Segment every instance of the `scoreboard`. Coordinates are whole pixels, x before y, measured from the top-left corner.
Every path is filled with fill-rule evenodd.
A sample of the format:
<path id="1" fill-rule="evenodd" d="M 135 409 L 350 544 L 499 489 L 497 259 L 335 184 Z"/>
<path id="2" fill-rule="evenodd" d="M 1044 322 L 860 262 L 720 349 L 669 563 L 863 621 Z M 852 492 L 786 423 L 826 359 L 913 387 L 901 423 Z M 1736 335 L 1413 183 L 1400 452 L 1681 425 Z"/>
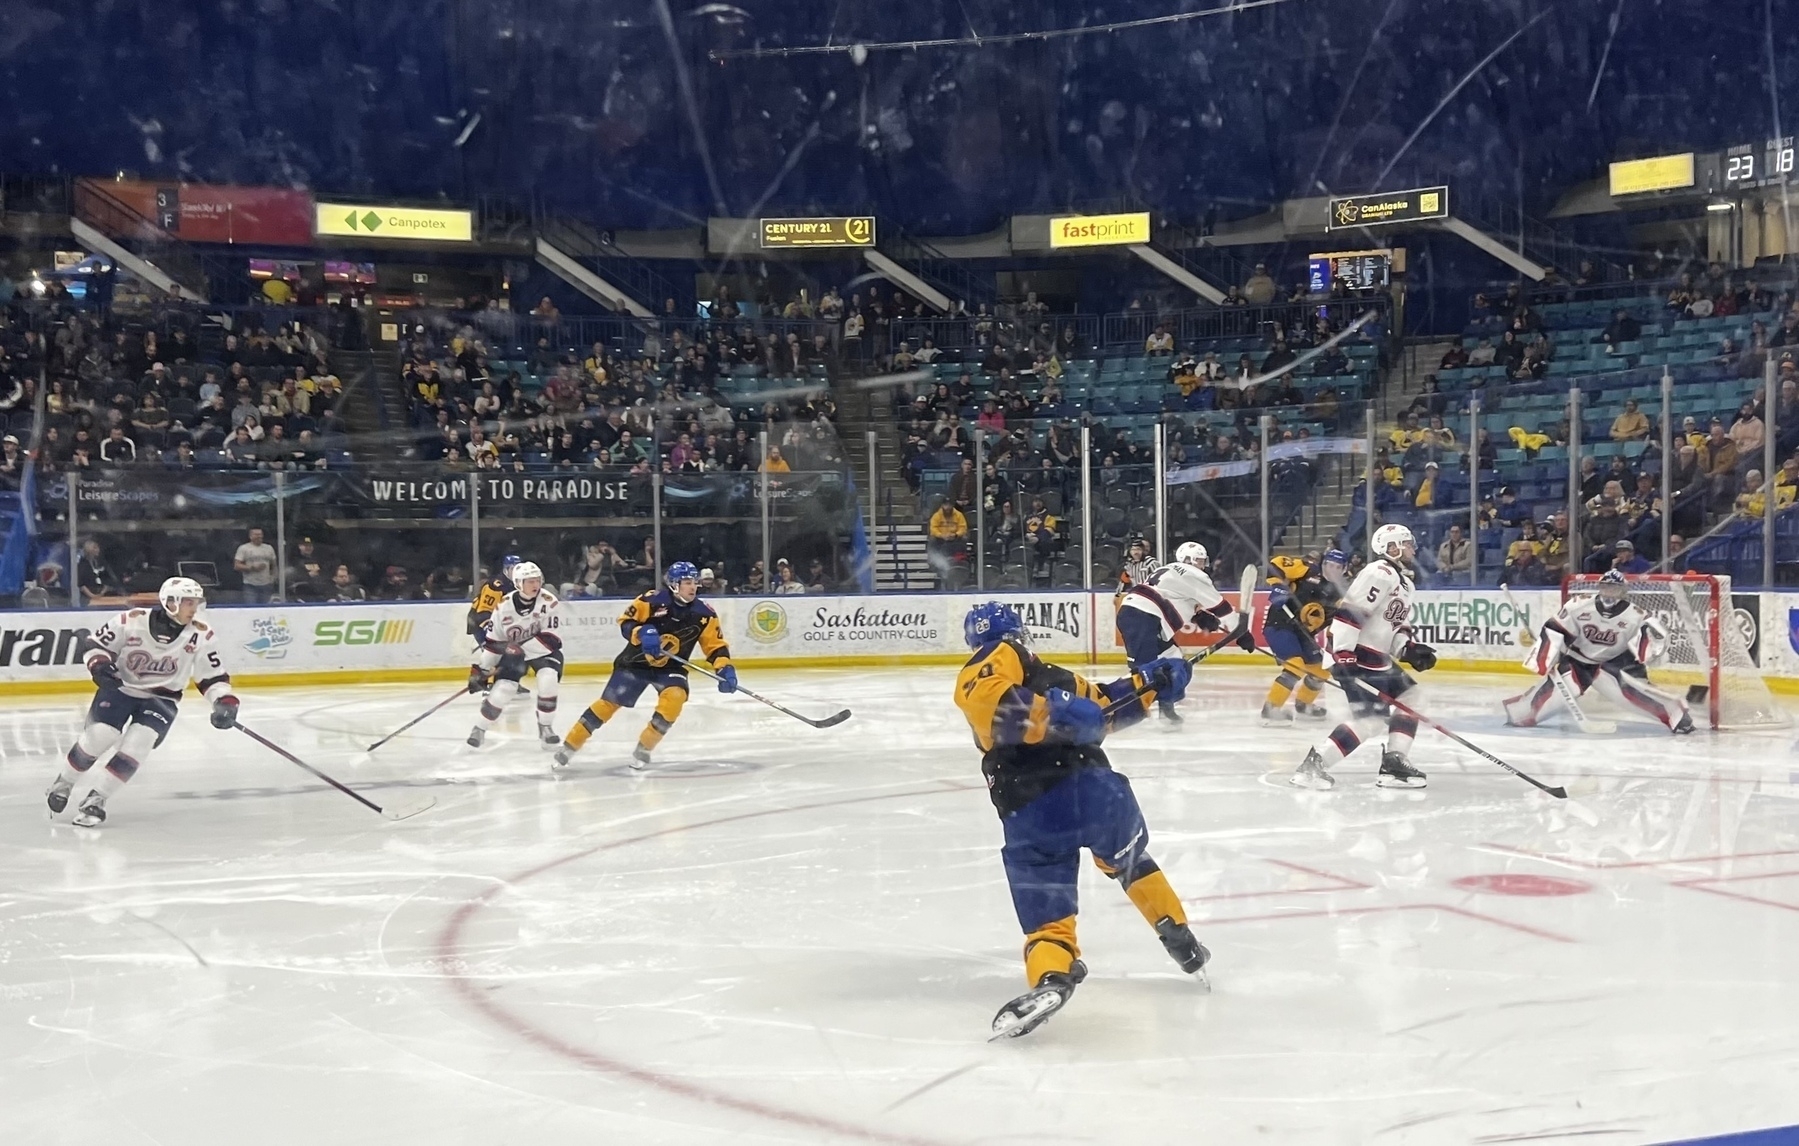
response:
<path id="1" fill-rule="evenodd" d="M 1723 186 L 1728 190 L 1783 183 L 1793 174 L 1795 155 L 1793 136 L 1778 138 L 1758 144 L 1740 144 L 1723 151 L 1720 163 Z"/>

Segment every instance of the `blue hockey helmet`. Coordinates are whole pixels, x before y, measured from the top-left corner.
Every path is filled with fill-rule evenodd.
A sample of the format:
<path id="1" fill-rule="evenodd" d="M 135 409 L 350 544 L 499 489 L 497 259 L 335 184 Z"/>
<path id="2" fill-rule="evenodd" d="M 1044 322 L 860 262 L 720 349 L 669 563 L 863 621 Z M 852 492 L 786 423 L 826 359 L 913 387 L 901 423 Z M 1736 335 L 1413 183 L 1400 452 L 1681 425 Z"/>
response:
<path id="1" fill-rule="evenodd" d="M 510 579 L 513 568 L 523 560 L 518 554 L 506 554 L 500 560 L 500 570 L 502 575 Z"/>
<path id="2" fill-rule="evenodd" d="M 1349 563 L 1349 558 L 1342 550 L 1332 547 L 1323 554 L 1320 572 L 1327 581 L 1336 582 L 1341 579 Z"/>
<path id="3" fill-rule="evenodd" d="M 1017 611 L 1013 606 L 998 601 L 990 601 L 973 606 L 964 619 L 964 638 L 970 649 L 979 648 L 1013 634 L 1023 637 L 1029 636 Z"/>
<path id="4" fill-rule="evenodd" d="M 686 561 L 676 561 L 669 566 L 666 573 L 666 582 L 671 588 L 677 586 L 682 580 L 691 580 L 697 583 L 700 578 L 699 570 L 694 563 Z"/>

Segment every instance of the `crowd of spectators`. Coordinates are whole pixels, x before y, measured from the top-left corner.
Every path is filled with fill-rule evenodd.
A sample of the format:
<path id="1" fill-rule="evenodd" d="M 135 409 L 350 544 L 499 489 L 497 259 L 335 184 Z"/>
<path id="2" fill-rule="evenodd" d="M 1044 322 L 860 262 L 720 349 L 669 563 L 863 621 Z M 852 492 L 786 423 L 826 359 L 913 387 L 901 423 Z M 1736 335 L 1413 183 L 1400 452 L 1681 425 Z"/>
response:
<path id="1" fill-rule="evenodd" d="M 53 295 L 27 305 L 17 300 L 0 312 L 0 416 L 7 424 L 0 446 L 0 488 L 18 489 L 27 463 L 41 474 L 132 469 L 316 469 L 347 460 L 348 440 L 342 421 L 343 384 L 330 368 L 328 343 L 313 329 L 301 323 L 264 327 L 254 314 L 229 332 L 209 320 L 199 307 L 170 302 L 146 314 L 100 314 Z M 44 415 L 40 431 L 35 414 L 41 400 Z"/>

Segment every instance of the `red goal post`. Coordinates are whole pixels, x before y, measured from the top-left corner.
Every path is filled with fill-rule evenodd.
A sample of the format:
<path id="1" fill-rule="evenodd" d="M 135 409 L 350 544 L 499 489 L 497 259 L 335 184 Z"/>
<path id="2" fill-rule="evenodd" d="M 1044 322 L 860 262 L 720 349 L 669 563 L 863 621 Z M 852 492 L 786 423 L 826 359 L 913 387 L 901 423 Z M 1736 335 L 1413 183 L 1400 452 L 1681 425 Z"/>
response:
<path id="1" fill-rule="evenodd" d="M 1744 635 L 1735 622 L 1729 577 L 1687 573 L 1626 575 L 1630 601 L 1660 621 L 1669 632 L 1668 646 L 1661 660 L 1650 668 L 1653 680 L 1664 687 L 1706 685 L 1706 714 L 1713 729 L 1783 726 L 1791 722 L 1773 697 L 1751 655 Z M 1595 593 L 1601 574 L 1578 574 L 1563 580 L 1562 601 Z"/>

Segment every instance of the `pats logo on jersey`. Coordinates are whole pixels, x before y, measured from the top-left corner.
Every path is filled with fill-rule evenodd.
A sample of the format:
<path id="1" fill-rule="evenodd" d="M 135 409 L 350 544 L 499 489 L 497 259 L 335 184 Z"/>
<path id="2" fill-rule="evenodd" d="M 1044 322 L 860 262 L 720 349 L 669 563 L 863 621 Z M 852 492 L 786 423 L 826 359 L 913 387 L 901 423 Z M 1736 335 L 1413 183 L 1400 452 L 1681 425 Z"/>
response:
<path id="1" fill-rule="evenodd" d="M 285 618 L 257 618 L 250 624 L 256 636 L 242 647 L 247 651 L 260 659 L 270 660 L 283 659 L 294 640 L 293 634 Z"/>
<path id="2" fill-rule="evenodd" d="M 782 606 L 772 601 L 762 601 L 753 606 L 747 617 L 747 632 L 752 639 L 762 643 L 776 643 L 784 637 L 788 630 L 788 618 Z"/>

